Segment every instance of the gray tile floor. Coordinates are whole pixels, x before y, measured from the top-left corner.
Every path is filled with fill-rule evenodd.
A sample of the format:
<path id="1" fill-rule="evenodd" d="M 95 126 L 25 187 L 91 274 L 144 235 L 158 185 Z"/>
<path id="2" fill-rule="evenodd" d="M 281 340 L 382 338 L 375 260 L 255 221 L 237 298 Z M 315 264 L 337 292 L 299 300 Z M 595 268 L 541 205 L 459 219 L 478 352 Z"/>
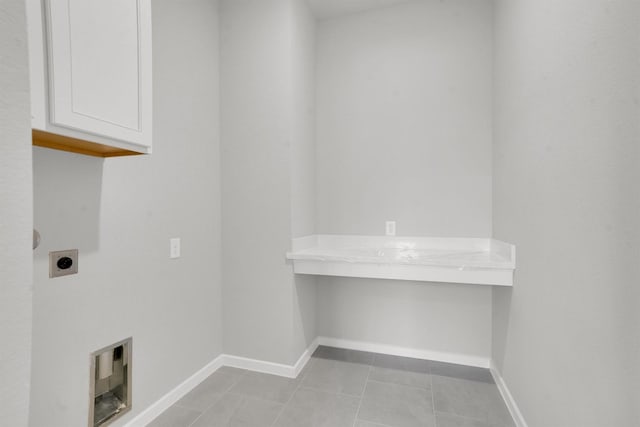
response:
<path id="1" fill-rule="evenodd" d="M 488 370 L 439 362 L 398 357 L 327 347 L 319 347 L 299 377 L 291 379 L 225 367 L 221 368 L 151 423 L 149 427 L 510 427 L 515 426 Z"/>

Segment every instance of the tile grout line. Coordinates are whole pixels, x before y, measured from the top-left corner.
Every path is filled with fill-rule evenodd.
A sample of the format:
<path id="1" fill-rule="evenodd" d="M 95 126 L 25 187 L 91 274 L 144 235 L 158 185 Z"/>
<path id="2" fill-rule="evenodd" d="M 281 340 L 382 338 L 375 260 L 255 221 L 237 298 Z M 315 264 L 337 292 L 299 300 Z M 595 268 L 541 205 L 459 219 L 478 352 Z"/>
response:
<path id="1" fill-rule="evenodd" d="M 336 395 L 342 397 L 351 398 L 355 398 L 359 399 L 362 395 L 357 395 L 339 392 L 335 392 L 324 389 L 319 388 L 306 385 L 301 385 L 300 388 L 302 390 L 306 390 L 313 391 L 321 393 Z"/>
<path id="2" fill-rule="evenodd" d="M 436 411 L 435 406 L 435 400 L 434 402 L 434 417 L 438 413 L 448 415 L 467 420 L 476 421 L 488 426 L 489 424 L 489 412 L 483 412 L 484 417 L 480 418 L 475 417 L 463 414 L 456 411 L 451 412 L 445 411 Z M 491 384 L 480 381 L 470 380 L 453 377 L 434 375 L 444 379 L 449 380 L 456 382 L 467 382 L 487 385 L 488 386 L 495 386 L 495 384 Z M 432 375 L 432 381 L 434 376 Z M 432 399 L 435 399 L 434 395 Z"/>
<path id="3" fill-rule="evenodd" d="M 286 403 L 279 401 L 270 399 L 258 396 L 255 396 L 247 394 L 240 393 L 238 392 L 229 391 L 224 394 L 234 396 L 248 400 L 258 401 L 268 403 L 280 405 L 284 405 Z"/>
<path id="4" fill-rule="evenodd" d="M 244 377 L 248 370 L 243 370 L 243 372 L 239 375 L 237 380 L 232 383 L 223 393 L 221 393 L 220 397 L 212 403 L 206 409 L 201 412 L 199 416 L 192 421 L 187 427 L 193 427 L 198 420 L 210 409 L 217 403 L 227 394 L 228 394 L 233 387 Z M 209 376 L 208 379 L 214 373 Z"/>
<path id="5" fill-rule="evenodd" d="M 274 427 L 280 419 L 288 405 L 292 400 L 295 395 L 301 387 L 304 379 L 308 373 L 308 369 L 300 377 L 299 382 L 297 386 L 285 404 L 284 404 L 275 420 L 270 424 L 270 427 Z M 312 361 L 314 356 L 310 356 L 309 360 L 305 366 L 302 370 L 303 372 L 307 368 Z"/>
<path id="6" fill-rule="evenodd" d="M 369 365 L 368 368 L 369 368 L 367 376 L 364 387 L 356 413 L 352 427 L 356 427 L 356 425 L 358 421 L 359 415 L 362 405 L 367 387 L 369 382 L 369 378 L 373 369 L 373 365 Z"/>
<path id="7" fill-rule="evenodd" d="M 432 389 L 432 387 L 420 386 L 411 385 L 397 382 L 388 381 L 384 381 L 372 379 L 369 379 L 368 382 L 371 382 L 381 384 L 388 384 L 403 387 L 420 390 L 423 391 Z M 430 375 L 426 374 L 426 375 L 430 377 Z"/>
<path id="8" fill-rule="evenodd" d="M 431 388 L 431 395 L 432 407 L 434 423 L 434 427 L 438 427 L 438 423 L 436 414 L 435 401 L 435 397 L 433 381 L 433 376 L 431 373 L 431 369 L 429 369 L 429 373 Z"/>
<path id="9" fill-rule="evenodd" d="M 451 416 L 462 419 L 472 421 L 480 422 L 480 423 L 488 425 L 488 420 L 483 419 L 460 414 L 442 411 L 437 411 L 437 413 L 444 415 Z M 498 427 L 504 427 L 501 425 L 499 426 L 495 426 Z"/>

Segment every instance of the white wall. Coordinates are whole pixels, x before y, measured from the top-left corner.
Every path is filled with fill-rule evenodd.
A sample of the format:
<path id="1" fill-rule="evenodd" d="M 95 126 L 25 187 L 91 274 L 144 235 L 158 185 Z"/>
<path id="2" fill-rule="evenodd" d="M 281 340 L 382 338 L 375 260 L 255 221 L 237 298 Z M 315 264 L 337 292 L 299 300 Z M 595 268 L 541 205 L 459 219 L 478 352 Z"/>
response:
<path id="1" fill-rule="evenodd" d="M 0 400 L 2 404 L 0 411 L 0 426 L 26 427 L 28 420 L 31 349 L 32 301 L 32 181 L 27 42 L 25 8 L 24 2 L 19 0 L 4 0 L 0 5 L 0 343 Z"/>
<path id="2" fill-rule="evenodd" d="M 496 11 L 496 102 L 494 160 L 494 236 L 517 244 L 518 264 L 513 291 L 494 290 L 494 358 L 530 427 L 592 427 L 611 426 L 630 427 L 640 425 L 639 367 L 640 343 L 638 306 L 640 275 L 640 111 L 640 3 L 634 0 L 607 1 L 499 0 Z"/>
<path id="3" fill-rule="evenodd" d="M 293 11 L 292 60 L 293 108 L 291 157 L 290 161 L 291 191 L 291 236 L 295 238 L 315 233 L 316 210 L 315 125 L 315 41 L 316 32 L 315 19 L 305 0 L 296 0 L 292 2 Z M 294 357 L 301 354 L 317 336 L 316 313 L 316 277 L 310 276 L 294 275 L 295 288 L 293 298 L 293 350 Z"/>
<path id="4" fill-rule="evenodd" d="M 301 342 L 313 340 L 316 331 L 312 324 L 300 325 L 303 321 L 314 322 L 314 316 L 299 306 L 315 308 L 313 281 L 295 281 L 291 265 L 284 259 L 294 233 L 305 233 L 312 229 L 313 219 L 307 217 L 312 211 L 313 200 L 304 192 L 313 184 L 313 178 L 292 160 L 309 163 L 311 133 L 306 113 L 296 110 L 301 106 L 310 105 L 302 90 L 309 78 L 306 74 L 304 43 L 294 44 L 295 36 L 309 33 L 305 26 L 301 0 L 222 0 L 221 5 L 221 85 L 223 220 L 224 343 L 225 353 L 291 365 L 301 355 Z"/>
<path id="5" fill-rule="evenodd" d="M 490 357 L 491 345 L 491 294 L 488 288 L 479 286 L 365 279 L 353 279 L 324 277 L 318 280 L 318 329 L 321 336 L 392 346 L 413 350 L 417 356 L 472 365 L 486 365 Z"/>
<path id="6" fill-rule="evenodd" d="M 205 0 L 172 1 L 154 0 L 153 5 L 154 79 L 154 146 L 152 155 L 102 160 L 85 156 L 38 148 L 34 149 L 35 226 L 42 232 L 42 245 L 35 253 L 35 277 L 31 427 L 63 427 L 87 425 L 90 351 L 133 335 L 133 410 L 114 425 L 121 425 L 215 358 L 222 350 L 221 309 L 220 162 L 219 147 L 217 41 L 218 35 L 216 2 Z M 47 257 L 49 250 L 80 249 L 79 275 L 49 280 Z M 182 258 L 171 261 L 168 256 L 170 237 L 182 237 Z"/>
<path id="7" fill-rule="evenodd" d="M 486 237 L 491 234 L 491 61 L 492 31 L 491 2 L 482 0 L 424 1 L 420 0 L 395 6 L 323 21 L 318 25 L 317 90 L 318 231 L 324 233 L 383 234 L 385 220 L 396 220 L 399 235 Z"/>
<path id="8" fill-rule="evenodd" d="M 325 19 L 337 16 L 356 13 L 376 8 L 388 7 L 398 3 L 406 2 L 412 0 L 325 0 L 307 0 L 315 16 L 319 19 Z"/>
<path id="9" fill-rule="evenodd" d="M 316 187 L 315 142 L 315 99 L 316 27 L 314 18 L 304 0 L 292 1 L 293 11 L 291 45 L 291 58 L 287 61 L 291 64 L 292 106 L 291 104 L 292 127 L 290 167 L 291 195 L 291 232 L 293 237 L 300 237 L 314 233 L 316 218 L 316 202 L 315 191 Z"/>
<path id="10" fill-rule="evenodd" d="M 317 231 L 323 233 L 354 234 L 383 234 L 385 220 L 396 220 L 398 235 L 465 237 L 489 237 L 491 233 L 491 203 L 492 5 L 491 1 L 465 0 L 442 1 L 429 0 L 411 2 L 322 21 L 318 24 L 317 63 Z M 489 358 L 491 337 L 491 290 L 483 287 L 326 278 L 318 283 L 319 334 L 340 338 L 369 341 L 433 351 L 445 351 L 462 355 Z"/>

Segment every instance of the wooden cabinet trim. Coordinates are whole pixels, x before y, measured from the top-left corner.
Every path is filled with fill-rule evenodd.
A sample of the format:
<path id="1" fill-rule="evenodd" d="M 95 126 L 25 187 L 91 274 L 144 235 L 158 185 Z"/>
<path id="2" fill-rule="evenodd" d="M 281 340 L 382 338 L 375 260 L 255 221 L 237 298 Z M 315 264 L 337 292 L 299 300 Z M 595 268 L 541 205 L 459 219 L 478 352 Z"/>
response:
<path id="1" fill-rule="evenodd" d="M 111 157 L 138 155 L 144 154 L 141 153 L 79 139 L 51 133 L 39 130 L 32 129 L 32 137 L 33 145 L 36 146 L 66 151 L 80 154 L 106 158 Z"/>

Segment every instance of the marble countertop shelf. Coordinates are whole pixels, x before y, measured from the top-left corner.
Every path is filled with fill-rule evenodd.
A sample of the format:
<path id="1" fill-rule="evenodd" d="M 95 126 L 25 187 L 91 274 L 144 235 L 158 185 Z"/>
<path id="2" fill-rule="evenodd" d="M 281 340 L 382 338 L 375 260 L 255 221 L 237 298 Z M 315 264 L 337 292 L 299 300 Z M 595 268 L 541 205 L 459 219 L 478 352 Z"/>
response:
<path id="1" fill-rule="evenodd" d="M 486 238 L 387 237 L 381 236 L 330 235 L 312 235 L 292 240 L 292 251 L 286 254 L 287 259 L 292 260 L 295 273 L 317 275 L 434 282 L 477 284 L 482 285 L 512 286 L 515 267 L 515 246 L 498 240 Z"/>

